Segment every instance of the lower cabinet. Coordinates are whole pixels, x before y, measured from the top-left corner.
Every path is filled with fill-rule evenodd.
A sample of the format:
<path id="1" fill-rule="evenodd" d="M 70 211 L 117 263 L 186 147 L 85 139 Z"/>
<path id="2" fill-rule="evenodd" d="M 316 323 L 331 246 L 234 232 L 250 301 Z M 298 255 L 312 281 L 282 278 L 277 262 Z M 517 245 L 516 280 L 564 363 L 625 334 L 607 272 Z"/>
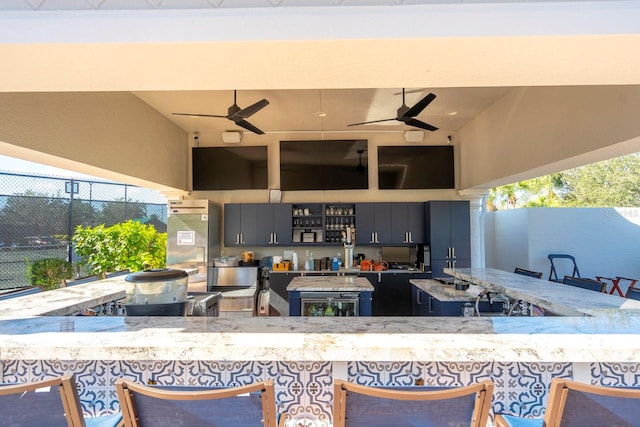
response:
<path id="1" fill-rule="evenodd" d="M 415 316 L 462 316 L 463 304 L 470 302 L 475 305 L 475 300 L 442 301 L 415 286 L 412 286 L 411 294 L 412 304 L 412 314 Z M 502 312 L 503 306 L 501 302 L 496 302 L 491 305 L 485 297 L 478 303 L 478 308 L 481 313 L 498 312 Z"/>
<path id="2" fill-rule="evenodd" d="M 408 281 L 412 278 L 422 278 L 417 273 L 393 273 L 389 272 L 383 273 L 361 273 L 361 276 L 366 277 L 374 287 L 372 306 L 372 316 L 412 316 L 412 289 L 415 287 Z"/>

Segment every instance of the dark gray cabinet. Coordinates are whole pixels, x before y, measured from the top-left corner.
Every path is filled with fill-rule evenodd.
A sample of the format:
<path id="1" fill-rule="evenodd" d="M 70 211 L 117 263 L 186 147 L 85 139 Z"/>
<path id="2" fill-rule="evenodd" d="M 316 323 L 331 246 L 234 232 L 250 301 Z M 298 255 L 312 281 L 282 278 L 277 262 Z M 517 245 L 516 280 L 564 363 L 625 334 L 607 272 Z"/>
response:
<path id="1" fill-rule="evenodd" d="M 392 241 L 392 234 L 391 230 L 392 218 L 392 203 L 360 203 L 356 204 L 356 245 L 368 245 L 387 244 Z"/>
<path id="2" fill-rule="evenodd" d="M 265 203 L 256 205 L 256 222 L 257 226 L 256 233 L 256 246 L 266 246 L 289 245 L 292 243 L 291 223 L 292 219 L 292 204 L 273 204 Z"/>
<path id="3" fill-rule="evenodd" d="M 412 246 L 418 244 L 423 244 L 425 241 L 425 226 L 424 203 L 420 202 L 411 202 L 401 203 L 391 203 L 391 241 L 389 243 L 396 245 L 407 245 Z"/>
<path id="4" fill-rule="evenodd" d="M 410 273 L 374 273 L 362 273 L 361 276 L 366 277 L 374 287 L 372 298 L 372 316 L 410 316 L 412 313 L 412 300 L 411 293 L 413 286 L 410 284 L 409 279 L 416 276 Z"/>
<path id="5" fill-rule="evenodd" d="M 430 201 L 425 204 L 426 242 L 430 244 L 431 258 L 431 269 L 435 278 L 444 276 L 443 268 L 462 268 L 471 266 L 470 218 L 469 201 Z"/>
<path id="6" fill-rule="evenodd" d="M 233 246 L 256 245 L 257 240 L 257 204 L 224 204 L 224 242 L 225 246 Z"/>

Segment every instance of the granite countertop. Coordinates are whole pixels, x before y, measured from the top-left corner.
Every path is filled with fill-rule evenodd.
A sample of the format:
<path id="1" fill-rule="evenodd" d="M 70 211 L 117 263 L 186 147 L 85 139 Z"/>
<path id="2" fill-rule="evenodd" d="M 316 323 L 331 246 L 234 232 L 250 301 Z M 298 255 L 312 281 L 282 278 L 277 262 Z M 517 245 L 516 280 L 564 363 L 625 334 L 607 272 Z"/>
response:
<path id="1" fill-rule="evenodd" d="M 457 291 L 453 285 L 445 285 L 433 279 L 410 279 L 410 283 L 420 289 L 429 294 L 438 300 L 443 302 L 456 301 L 475 301 L 477 297 L 468 293 L 465 291 Z"/>
<path id="2" fill-rule="evenodd" d="M 374 288 L 371 284 L 368 279 L 362 277 L 352 276 L 301 276 L 293 278 L 287 287 L 287 291 L 305 291 L 350 292 L 368 291 L 372 292 Z"/>
<path id="3" fill-rule="evenodd" d="M 470 317 L 353 317 L 348 319 L 327 317 L 146 317 L 82 316 L 8 318 L 0 316 L 0 360 L 137 360 L 310 361 L 404 361 L 413 360 L 453 362 L 475 361 L 538 362 L 640 362 L 638 317 L 618 313 L 604 318 L 582 317 Z"/>
<path id="4" fill-rule="evenodd" d="M 115 301 L 125 298 L 125 291 L 126 287 L 125 276 L 121 276 L 63 288 L 0 301 L 0 314 L 13 317 L 28 316 L 60 316 L 76 314 L 83 309 L 92 308 L 108 302 Z"/>
<path id="5" fill-rule="evenodd" d="M 396 274 L 400 273 L 419 274 L 431 273 L 431 271 L 426 271 L 403 269 L 390 269 L 383 271 L 377 271 L 361 270 L 357 268 L 352 268 L 346 269 L 344 268 L 337 271 L 331 270 L 275 270 L 269 271 L 269 274 L 293 273 L 303 275 L 316 275 L 320 274 L 327 275 L 343 275 L 345 274 L 350 275 L 379 273 L 380 274 Z"/>
<path id="6" fill-rule="evenodd" d="M 444 269 L 445 273 L 449 274 L 459 279 L 464 280 L 495 292 L 504 294 L 513 299 L 523 300 L 543 308 L 553 313 L 565 316 L 604 316 L 621 310 L 636 312 L 636 315 L 640 315 L 640 301 L 625 298 L 566 285 L 491 268 L 458 268 L 454 269 Z"/>

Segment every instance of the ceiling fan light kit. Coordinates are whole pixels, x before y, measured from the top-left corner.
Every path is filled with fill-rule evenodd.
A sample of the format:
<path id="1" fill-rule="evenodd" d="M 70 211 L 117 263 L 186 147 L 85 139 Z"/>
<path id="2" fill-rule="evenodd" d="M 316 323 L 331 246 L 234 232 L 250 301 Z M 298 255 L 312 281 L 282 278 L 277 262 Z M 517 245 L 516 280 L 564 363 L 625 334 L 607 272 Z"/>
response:
<path id="1" fill-rule="evenodd" d="M 242 132 L 230 131 L 226 131 L 222 133 L 222 141 L 225 143 L 230 143 L 234 144 L 240 142 L 242 137 Z"/>

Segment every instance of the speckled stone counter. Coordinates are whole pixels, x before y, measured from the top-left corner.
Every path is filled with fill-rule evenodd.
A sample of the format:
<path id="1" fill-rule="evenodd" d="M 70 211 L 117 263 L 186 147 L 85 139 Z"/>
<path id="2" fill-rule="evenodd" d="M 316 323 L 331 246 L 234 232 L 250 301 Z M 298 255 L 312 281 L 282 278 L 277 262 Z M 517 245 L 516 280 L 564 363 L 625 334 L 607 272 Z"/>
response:
<path id="1" fill-rule="evenodd" d="M 621 311 L 637 311 L 636 315 L 640 315 L 640 301 L 633 300 L 613 295 L 596 292 L 545 280 L 489 268 L 462 268 L 458 269 L 444 269 L 445 273 L 493 291 L 504 294 L 514 299 L 527 301 L 553 313 L 565 316 L 602 316 Z"/>
<path id="2" fill-rule="evenodd" d="M 223 318 L 185 317 L 27 316 L 14 306 L 10 316 L 0 317 L 0 381 L 9 383 L 50 377 L 66 373 L 75 374 L 84 411 L 89 415 L 116 412 L 119 406 L 114 386 L 116 379 L 123 376 L 144 383 L 153 380 L 160 384 L 181 384 L 205 386 L 232 386 L 267 379 L 274 379 L 278 408 L 289 415 L 288 426 L 330 427 L 332 422 L 333 378 L 343 378 L 366 386 L 409 386 L 418 382 L 440 386 L 468 384 L 484 379 L 492 379 L 496 385 L 492 410 L 526 416 L 540 416 L 545 407 L 551 377 L 562 377 L 597 384 L 637 387 L 640 368 L 640 318 L 635 310 L 600 311 L 598 317 L 580 315 L 573 317 L 359 317 L 342 318 L 320 317 L 249 317 Z M 83 295 L 106 281 L 85 284 L 76 291 Z M 70 298 L 68 292 L 46 296 L 47 301 Z M 112 279 L 110 283 L 117 295 L 118 284 Z M 45 306 L 28 310 L 46 312 Z"/>
<path id="3" fill-rule="evenodd" d="M 411 279 L 410 283 L 441 301 L 475 301 L 476 296 L 461 290 L 456 290 L 454 286 L 450 285 L 445 285 L 434 279 Z"/>
<path id="4" fill-rule="evenodd" d="M 366 278 L 353 276 L 300 276 L 292 279 L 291 283 L 287 286 L 287 291 L 315 291 L 338 292 L 355 292 L 366 291 L 371 292 L 375 289 Z"/>

